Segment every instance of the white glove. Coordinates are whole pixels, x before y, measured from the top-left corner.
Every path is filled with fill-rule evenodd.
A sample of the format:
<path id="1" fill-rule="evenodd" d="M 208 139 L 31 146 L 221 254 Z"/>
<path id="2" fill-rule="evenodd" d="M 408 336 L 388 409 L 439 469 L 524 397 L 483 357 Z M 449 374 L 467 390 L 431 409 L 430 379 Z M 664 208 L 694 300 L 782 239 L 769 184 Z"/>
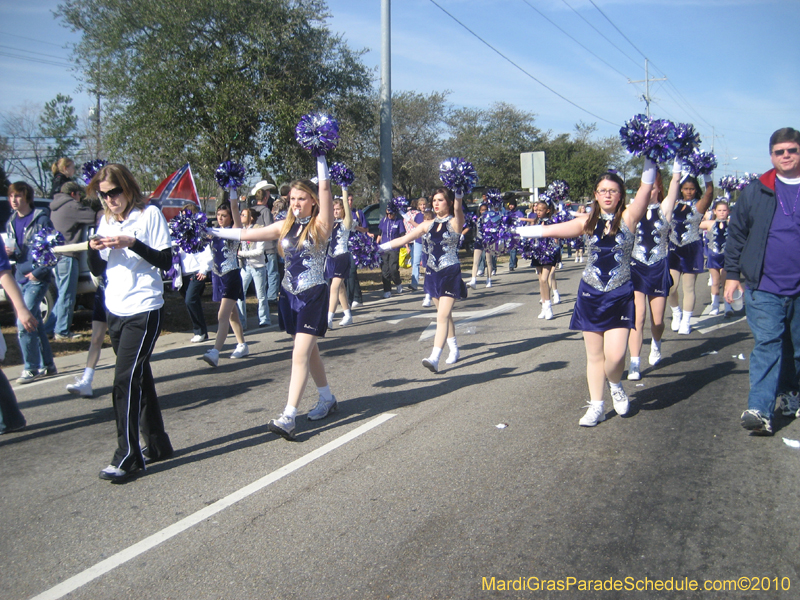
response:
<path id="1" fill-rule="evenodd" d="M 325 155 L 317 156 L 317 167 L 318 181 L 321 182 L 330 179 L 329 169 L 327 163 Z"/>
<path id="2" fill-rule="evenodd" d="M 381 252 L 388 252 L 392 250 L 391 243 L 392 242 L 386 242 L 379 245 L 379 248 Z"/>
<path id="3" fill-rule="evenodd" d="M 644 184 L 649 184 L 651 185 L 655 183 L 657 170 L 658 170 L 656 163 L 649 158 L 645 158 L 644 166 L 641 181 Z"/>
<path id="4" fill-rule="evenodd" d="M 710 183 L 713 187 L 714 175 L 713 177 L 713 172 L 709 173 L 700 175 L 700 178 L 702 178 L 702 181 L 701 186 L 704 187 Z"/>
<path id="5" fill-rule="evenodd" d="M 241 240 L 241 229 L 237 228 L 210 228 L 209 231 L 212 236 L 223 239 L 239 241 Z"/>
<path id="6" fill-rule="evenodd" d="M 539 238 L 543 237 L 543 225 L 528 225 L 526 226 L 520 226 L 515 228 L 516 233 L 522 237 L 529 238 Z"/>
<path id="7" fill-rule="evenodd" d="M 464 195 L 463 193 L 457 192 L 454 195 L 456 200 L 462 200 Z"/>
<path id="8" fill-rule="evenodd" d="M 674 160 L 672 171 L 673 175 L 681 173 L 682 169 L 682 160 L 680 157 L 676 157 Z"/>

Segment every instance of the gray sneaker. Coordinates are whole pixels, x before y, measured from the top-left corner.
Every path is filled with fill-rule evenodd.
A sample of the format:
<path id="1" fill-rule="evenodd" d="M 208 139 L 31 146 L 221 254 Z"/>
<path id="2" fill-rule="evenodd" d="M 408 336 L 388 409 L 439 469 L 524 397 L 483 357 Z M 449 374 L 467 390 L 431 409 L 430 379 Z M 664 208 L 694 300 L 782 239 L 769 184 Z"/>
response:
<path id="1" fill-rule="evenodd" d="M 795 391 L 790 392 L 783 392 L 779 394 L 776 399 L 778 403 L 778 408 L 784 416 L 788 416 L 790 417 L 796 414 L 800 408 L 800 394 Z"/>
<path id="2" fill-rule="evenodd" d="M 56 365 L 53 364 L 39 370 L 39 375 L 47 377 L 48 376 L 55 376 L 58 372 Z"/>
<path id="3" fill-rule="evenodd" d="M 28 370 L 23 370 L 20 377 L 16 381 L 17 383 L 22 384 L 26 384 L 32 382 L 40 377 L 39 371 L 35 372 Z"/>
<path id="4" fill-rule="evenodd" d="M 327 401 L 320 397 L 316 406 L 308 413 L 307 418 L 310 420 L 321 420 L 337 410 L 338 406 L 336 398 L 332 395 L 331 399 Z"/>
<path id="5" fill-rule="evenodd" d="M 741 420 L 742 427 L 750 431 L 755 435 L 764 436 L 771 436 L 773 433 L 770 420 L 757 410 L 749 409 L 742 413 Z"/>
<path id="6" fill-rule="evenodd" d="M 294 434 L 295 428 L 295 419 L 292 417 L 287 417 L 282 414 L 279 418 L 270 421 L 267 426 L 270 431 L 282 437 L 287 440 L 293 441 L 295 438 Z"/>

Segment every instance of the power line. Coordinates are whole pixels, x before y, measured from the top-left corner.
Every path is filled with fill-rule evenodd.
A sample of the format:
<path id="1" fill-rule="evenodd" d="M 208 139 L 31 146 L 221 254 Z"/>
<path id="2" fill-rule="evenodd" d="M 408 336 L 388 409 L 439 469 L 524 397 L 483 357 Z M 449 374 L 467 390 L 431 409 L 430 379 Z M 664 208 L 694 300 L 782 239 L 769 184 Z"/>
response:
<path id="1" fill-rule="evenodd" d="M 619 127 L 620 125 L 593 113 L 570 100 L 541 81 L 524 69 L 482 38 L 454 16 L 446 10 L 434 0 L 429 0 L 452 19 L 480 41 L 515 67 L 523 73 L 560 98 L 573 106 L 595 118 L 614 126 Z"/>
<path id="2" fill-rule="evenodd" d="M 538 9 L 531 4 L 528 0 L 521 0 L 526 4 L 570 39 L 593 56 L 626 79 L 630 79 L 630 78 L 593 52 L 588 48 L 553 21 Z"/>
<path id="3" fill-rule="evenodd" d="M 65 58 L 63 56 L 59 56 L 41 53 L 20 48 L 12 46 L 0 45 L 0 48 L 4 48 L 9 50 L 28 53 L 51 58 L 59 59 L 60 60 Z"/>
<path id="4" fill-rule="evenodd" d="M 611 40 L 589 21 L 569 4 L 564 0 L 561 1 L 567 6 L 602 37 L 610 44 L 621 53 L 630 60 L 633 64 L 637 65 L 638 69 L 639 64 L 631 57 L 615 44 Z"/>
<path id="5" fill-rule="evenodd" d="M 60 44 L 55 43 L 31 38 L 18 35 L 3 31 L 0 31 L 0 35 L 7 37 L 13 37 L 42 44 L 51 45 L 56 47 L 63 48 L 64 46 Z"/>
<path id="6" fill-rule="evenodd" d="M 5 51 L 0 51 L 0 56 L 4 56 L 21 60 L 38 63 L 61 67 L 66 69 L 67 68 L 72 68 L 73 65 L 66 63 L 60 63 L 44 59 L 37 59 L 39 58 L 21 56 L 12 54 Z"/>
<path id="7" fill-rule="evenodd" d="M 641 50 L 616 26 L 601 9 L 597 6 L 593 0 L 589 0 L 590 2 L 597 10 L 623 37 L 629 44 L 641 54 L 643 58 L 647 58 Z"/>

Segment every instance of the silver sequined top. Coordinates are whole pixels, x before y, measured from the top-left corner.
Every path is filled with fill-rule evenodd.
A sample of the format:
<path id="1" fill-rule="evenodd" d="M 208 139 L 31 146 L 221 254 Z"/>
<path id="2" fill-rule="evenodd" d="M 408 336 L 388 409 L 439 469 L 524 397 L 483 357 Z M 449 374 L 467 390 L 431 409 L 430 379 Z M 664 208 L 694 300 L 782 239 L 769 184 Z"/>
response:
<path id="1" fill-rule="evenodd" d="M 213 257 L 212 272 L 218 276 L 221 276 L 231 271 L 239 269 L 238 255 L 239 241 L 215 238 L 212 244 Z"/>
<path id="2" fill-rule="evenodd" d="M 695 202 L 691 202 L 679 201 L 673 213 L 672 228 L 670 235 L 670 240 L 674 246 L 681 247 L 700 240 L 701 238 L 700 224 L 703 219 L 703 215 L 697 211 Z"/>
<path id="3" fill-rule="evenodd" d="M 637 224 L 636 235 L 632 256 L 639 262 L 649 266 L 659 262 L 667 257 L 669 244 L 670 224 L 666 219 L 660 205 L 648 206 L 645 217 Z"/>
<path id="4" fill-rule="evenodd" d="M 708 249 L 711 254 L 725 254 L 726 243 L 727 239 L 727 229 L 728 225 L 727 221 L 723 221 L 717 220 L 708 232 Z"/>
<path id="5" fill-rule="evenodd" d="M 598 222 L 593 235 L 584 235 L 587 258 L 587 264 L 582 275 L 583 281 L 602 292 L 608 292 L 618 288 L 630 280 L 630 267 L 632 252 L 634 244 L 634 235 L 627 226 L 623 219 L 620 223 L 620 229 L 615 236 L 601 235 L 610 219 L 605 219 L 606 215 L 602 215 Z"/>
<path id="6" fill-rule="evenodd" d="M 282 287 L 288 292 L 295 295 L 299 294 L 317 285 L 326 284 L 324 276 L 324 267 L 327 248 L 327 244 L 316 246 L 311 238 L 307 237 L 302 246 L 298 248 L 297 243 L 302 231 L 310 222 L 310 217 L 297 220 L 288 234 L 281 242 L 284 254 L 285 272 L 282 282 Z"/>
<path id="7" fill-rule="evenodd" d="M 346 253 L 350 250 L 348 246 L 351 230 L 344 228 L 343 220 L 335 220 L 331 241 L 328 248 L 328 255 L 332 257 L 341 255 Z"/>
<path id="8" fill-rule="evenodd" d="M 433 224 L 423 236 L 423 248 L 428 254 L 427 268 L 437 271 L 459 263 L 458 256 L 458 246 L 460 234 L 454 231 L 452 225 L 452 215 L 447 217 L 434 219 Z M 445 227 L 439 227 L 442 223 Z"/>

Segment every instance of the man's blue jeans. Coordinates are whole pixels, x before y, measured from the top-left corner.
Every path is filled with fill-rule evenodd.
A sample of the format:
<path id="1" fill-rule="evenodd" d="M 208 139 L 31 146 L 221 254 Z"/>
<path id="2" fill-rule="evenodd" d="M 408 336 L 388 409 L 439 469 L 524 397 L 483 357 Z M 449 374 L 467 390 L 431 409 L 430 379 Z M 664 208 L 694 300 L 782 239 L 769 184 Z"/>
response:
<path id="1" fill-rule="evenodd" d="M 278 255 L 276 251 L 275 253 L 265 253 L 267 281 L 267 300 L 270 302 L 277 302 L 280 281 L 279 274 Z"/>
<path id="2" fill-rule="evenodd" d="M 758 290 L 745 289 L 745 296 L 748 324 L 756 341 L 750 357 L 750 389 L 747 408 L 760 411 L 764 416 L 772 418 L 781 375 L 782 360 L 794 360 L 795 376 L 800 368 L 800 296 L 781 296 Z M 786 333 L 790 336 L 793 350 L 791 354 L 787 351 L 784 359 L 784 348 L 790 348 L 784 341 Z"/>
<path id="3" fill-rule="evenodd" d="M 421 243 L 415 243 L 412 244 L 412 268 L 411 287 L 416 289 L 419 285 L 420 265 L 423 252 L 423 247 Z"/>
<path id="4" fill-rule="evenodd" d="M 53 310 L 55 317 L 54 333 L 65 336 L 69 335 L 73 319 L 79 273 L 79 264 L 78 259 L 63 255 L 58 261 L 54 269 L 58 294 L 58 298 Z"/>
<path id="5" fill-rule="evenodd" d="M 54 361 L 50 346 L 41 317 L 40 305 L 46 293 L 48 286 L 47 282 L 27 280 L 20 285 L 26 307 L 32 312 L 38 323 L 37 329 L 32 332 L 26 331 L 21 322 L 17 319 L 18 337 L 24 363 L 24 369 L 34 372 L 38 369 L 53 365 Z"/>
<path id="6" fill-rule="evenodd" d="M 271 325 L 269 310 L 266 292 L 266 266 L 258 268 L 249 265 L 241 269 L 241 275 L 244 292 L 246 297 L 247 290 L 251 282 L 253 282 L 258 300 L 258 311 L 259 325 Z M 237 301 L 242 327 L 246 329 L 247 318 L 246 313 L 246 304 L 245 300 Z"/>

